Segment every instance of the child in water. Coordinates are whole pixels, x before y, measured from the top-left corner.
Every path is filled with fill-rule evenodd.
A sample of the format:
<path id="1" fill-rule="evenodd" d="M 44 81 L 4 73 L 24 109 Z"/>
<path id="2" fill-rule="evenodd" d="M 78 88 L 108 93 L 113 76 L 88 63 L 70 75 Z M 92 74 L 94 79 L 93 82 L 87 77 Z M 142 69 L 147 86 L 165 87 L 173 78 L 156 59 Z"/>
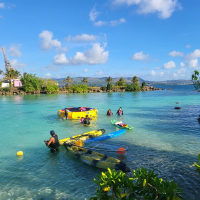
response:
<path id="1" fill-rule="evenodd" d="M 118 114 L 118 116 L 124 115 L 123 112 L 122 108 L 120 107 L 116 114 Z"/>
<path id="2" fill-rule="evenodd" d="M 80 123 L 83 123 L 84 119 L 85 118 L 81 117 Z"/>
<path id="3" fill-rule="evenodd" d="M 111 110 L 110 108 L 107 112 L 107 115 L 113 115 L 112 111 Z"/>

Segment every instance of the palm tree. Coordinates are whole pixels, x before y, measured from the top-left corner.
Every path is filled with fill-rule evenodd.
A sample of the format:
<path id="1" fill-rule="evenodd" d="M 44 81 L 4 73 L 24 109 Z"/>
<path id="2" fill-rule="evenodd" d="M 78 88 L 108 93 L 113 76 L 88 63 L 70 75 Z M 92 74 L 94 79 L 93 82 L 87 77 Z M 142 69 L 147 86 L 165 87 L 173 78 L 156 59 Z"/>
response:
<path id="1" fill-rule="evenodd" d="M 139 78 L 138 80 L 137 76 L 134 76 L 131 81 L 134 83 L 139 85 Z"/>
<path id="2" fill-rule="evenodd" d="M 11 79 L 14 79 L 19 77 L 20 76 L 21 76 L 20 72 L 12 68 L 11 68 L 9 69 L 8 69 L 4 75 L 5 75 L 5 78 L 10 80 L 10 84 L 11 83 Z M 11 85 L 12 87 L 12 84 Z"/>
<path id="3" fill-rule="evenodd" d="M 0 70 L 0 75 L 4 73 L 2 72 L 4 71 Z"/>
<path id="4" fill-rule="evenodd" d="M 124 86 L 126 82 L 125 81 L 123 78 L 120 78 L 116 83 L 116 85 L 120 86 Z"/>
<path id="5" fill-rule="evenodd" d="M 109 85 L 113 80 L 110 76 L 108 77 L 107 77 L 105 81 L 108 82 Z"/>
<path id="6" fill-rule="evenodd" d="M 69 77 L 71 76 L 67 76 L 67 79 L 65 76 L 65 82 L 67 82 L 66 86 L 69 87 L 69 83 L 71 82 L 72 83 L 73 82 L 72 78 Z"/>
<path id="7" fill-rule="evenodd" d="M 81 81 L 83 84 L 88 83 L 88 82 L 87 78 L 83 78 L 83 80 Z"/>

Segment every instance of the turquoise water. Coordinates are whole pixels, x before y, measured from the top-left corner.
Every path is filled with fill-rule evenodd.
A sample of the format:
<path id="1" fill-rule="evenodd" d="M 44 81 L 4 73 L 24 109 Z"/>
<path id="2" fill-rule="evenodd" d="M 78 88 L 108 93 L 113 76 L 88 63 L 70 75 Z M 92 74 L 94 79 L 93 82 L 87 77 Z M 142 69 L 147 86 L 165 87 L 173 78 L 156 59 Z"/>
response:
<path id="1" fill-rule="evenodd" d="M 111 119 L 121 119 L 116 116 L 110 117 L 106 116 L 107 109 L 111 109 L 115 113 L 121 105 L 125 115 L 121 118 L 126 123 L 134 127 L 134 130 L 128 130 L 122 135 L 111 139 L 106 142 L 117 143 L 128 146 L 129 150 L 126 155 L 120 157 L 113 152 L 112 156 L 121 159 L 133 170 L 143 166 L 149 169 L 155 168 L 160 177 L 180 183 L 180 187 L 184 189 L 184 197 L 187 199 L 199 199 L 200 177 L 195 171 L 193 162 L 198 162 L 197 156 L 200 152 L 200 125 L 197 119 L 200 112 L 200 93 L 193 91 L 193 86 L 162 86 L 173 90 L 142 92 L 110 93 L 78 94 L 63 94 L 41 95 L 11 96 L 0 96 L 0 104 L 1 116 L 0 125 L 1 129 L 0 180 L 0 200 L 11 199 L 39 199 L 48 200 L 59 199 L 63 200 L 82 199 L 88 199 L 95 194 L 96 186 L 93 181 L 97 174 L 101 174 L 101 169 L 94 168 L 79 161 L 69 155 L 64 148 L 60 148 L 60 152 L 52 155 L 47 147 L 46 149 L 43 141 L 49 139 L 50 136 L 49 131 L 53 129 L 58 135 L 60 139 L 98 129 L 102 128 L 106 129 L 106 134 L 119 129 L 109 123 Z M 98 109 L 98 117 L 97 122 L 90 127 L 84 127 L 77 121 L 68 120 L 68 121 L 60 119 L 57 115 L 57 111 L 62 108 L 73 106 L 86 106 L 93 107 Z M 24 157 L 16 157 L 16 151 L 24 151 Z M 181 110 L 175 110 L 176 102 L 180 102 Z"/>

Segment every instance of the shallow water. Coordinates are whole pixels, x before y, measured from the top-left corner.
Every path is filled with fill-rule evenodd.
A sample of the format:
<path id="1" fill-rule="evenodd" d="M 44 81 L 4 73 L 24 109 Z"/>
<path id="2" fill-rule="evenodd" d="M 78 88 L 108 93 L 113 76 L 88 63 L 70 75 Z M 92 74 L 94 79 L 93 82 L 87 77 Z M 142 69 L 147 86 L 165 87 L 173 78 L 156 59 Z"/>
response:
<path id="1" fill-rule="evenodd" d="M 96 186 L 93 181 L 97 174 L 101 174 L 101 170 L 85 164 L 71 157 L 64 148 L 60 148 L 60 152 L 52 155 L 42 142 L 50 137 L 49 131 L 53 129 L 58 135 L 60 139 L 70 136 L 87 132 L 92 130 L 104 128 L 108 134 L 118 129 L 110 123 L 110 119 L 121 119 L 117 116 L 109 117 L 106 116 L 107 109 L 111 109 L 114 114 L 121 105 L 125 114 L 121 120 L 135 128 L 132 130 L 127 130 L 124 134 L 106 141 L 106 142 L 119 143 L 129 147 L 129 150 L 125 156 L 120 156 L 113 153 L 113 156 L 122 160 L 133 170 L 143 166 L 149 169 L 155 169 L 159 176 L 168 180 L 173 180 L 180 183 L 180 187 L 184 189 L 184 197 L 187 199 L 199 199 L 200 177 L 195 171 L 193 162 L 198 162 L 197 156 L 200 152 L 200 125 L 197 120 L 200 110 L 199 104 L 200 100 L 200 93 L 193 91 L 192 86 L 162 86 L 173 90 L 142 92 L 110 93 L 78 94 L 63 94 L 41 95 L 11 96 L 0 96 L 0 103 L 1 119 L 0 123 L 1 147 L 0 162 L 1 166 L 0 171 L 0 199 L 39 199 L 48 200 L 59 199 L 63 200 L 82 199 L 88 199 L 95 194 Z M 73 106 L 84 106 L 93 107 L 98 109 L 98 118 L 96 123 L 92 126 L 84 127 L 76 120 L 61 120 L 57 115 L 57 111 L 62 108 Z M 24 156 L 20 157 L 16 157 L 16 151 L 24 151 Z M 175 110 L 176 102 L 180 102 L 181 110 Z"/>

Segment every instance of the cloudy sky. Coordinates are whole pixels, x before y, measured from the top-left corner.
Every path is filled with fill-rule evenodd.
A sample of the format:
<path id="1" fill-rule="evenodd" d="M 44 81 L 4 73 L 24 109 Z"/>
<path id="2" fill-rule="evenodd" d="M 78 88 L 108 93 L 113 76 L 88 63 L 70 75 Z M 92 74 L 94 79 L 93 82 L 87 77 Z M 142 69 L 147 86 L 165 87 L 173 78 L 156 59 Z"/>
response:
<path id="1" fill-rule="evenodd" d="M 200 56 L 200 0 L 194 0 L 112 0 L 75 0 L 71 1 L 61 0 L 34 0 L 30 1 L 24 0 L 0 0 L 0 46 L 4 46 L 7 56 L 13 67 L 23 73 L 23 70 L 28 73 L 35 74 L 40 77 L 61 78 L 68 76 L 75 77 L 79 76 L 86 77 L 131 77 L 136 75 L 146 80 L 167 80 L 190 79 L 194 70 L 200 70 L 199 60 Z M 5 71 L 3 54 L 0 49 L 0 69 Z"/>

